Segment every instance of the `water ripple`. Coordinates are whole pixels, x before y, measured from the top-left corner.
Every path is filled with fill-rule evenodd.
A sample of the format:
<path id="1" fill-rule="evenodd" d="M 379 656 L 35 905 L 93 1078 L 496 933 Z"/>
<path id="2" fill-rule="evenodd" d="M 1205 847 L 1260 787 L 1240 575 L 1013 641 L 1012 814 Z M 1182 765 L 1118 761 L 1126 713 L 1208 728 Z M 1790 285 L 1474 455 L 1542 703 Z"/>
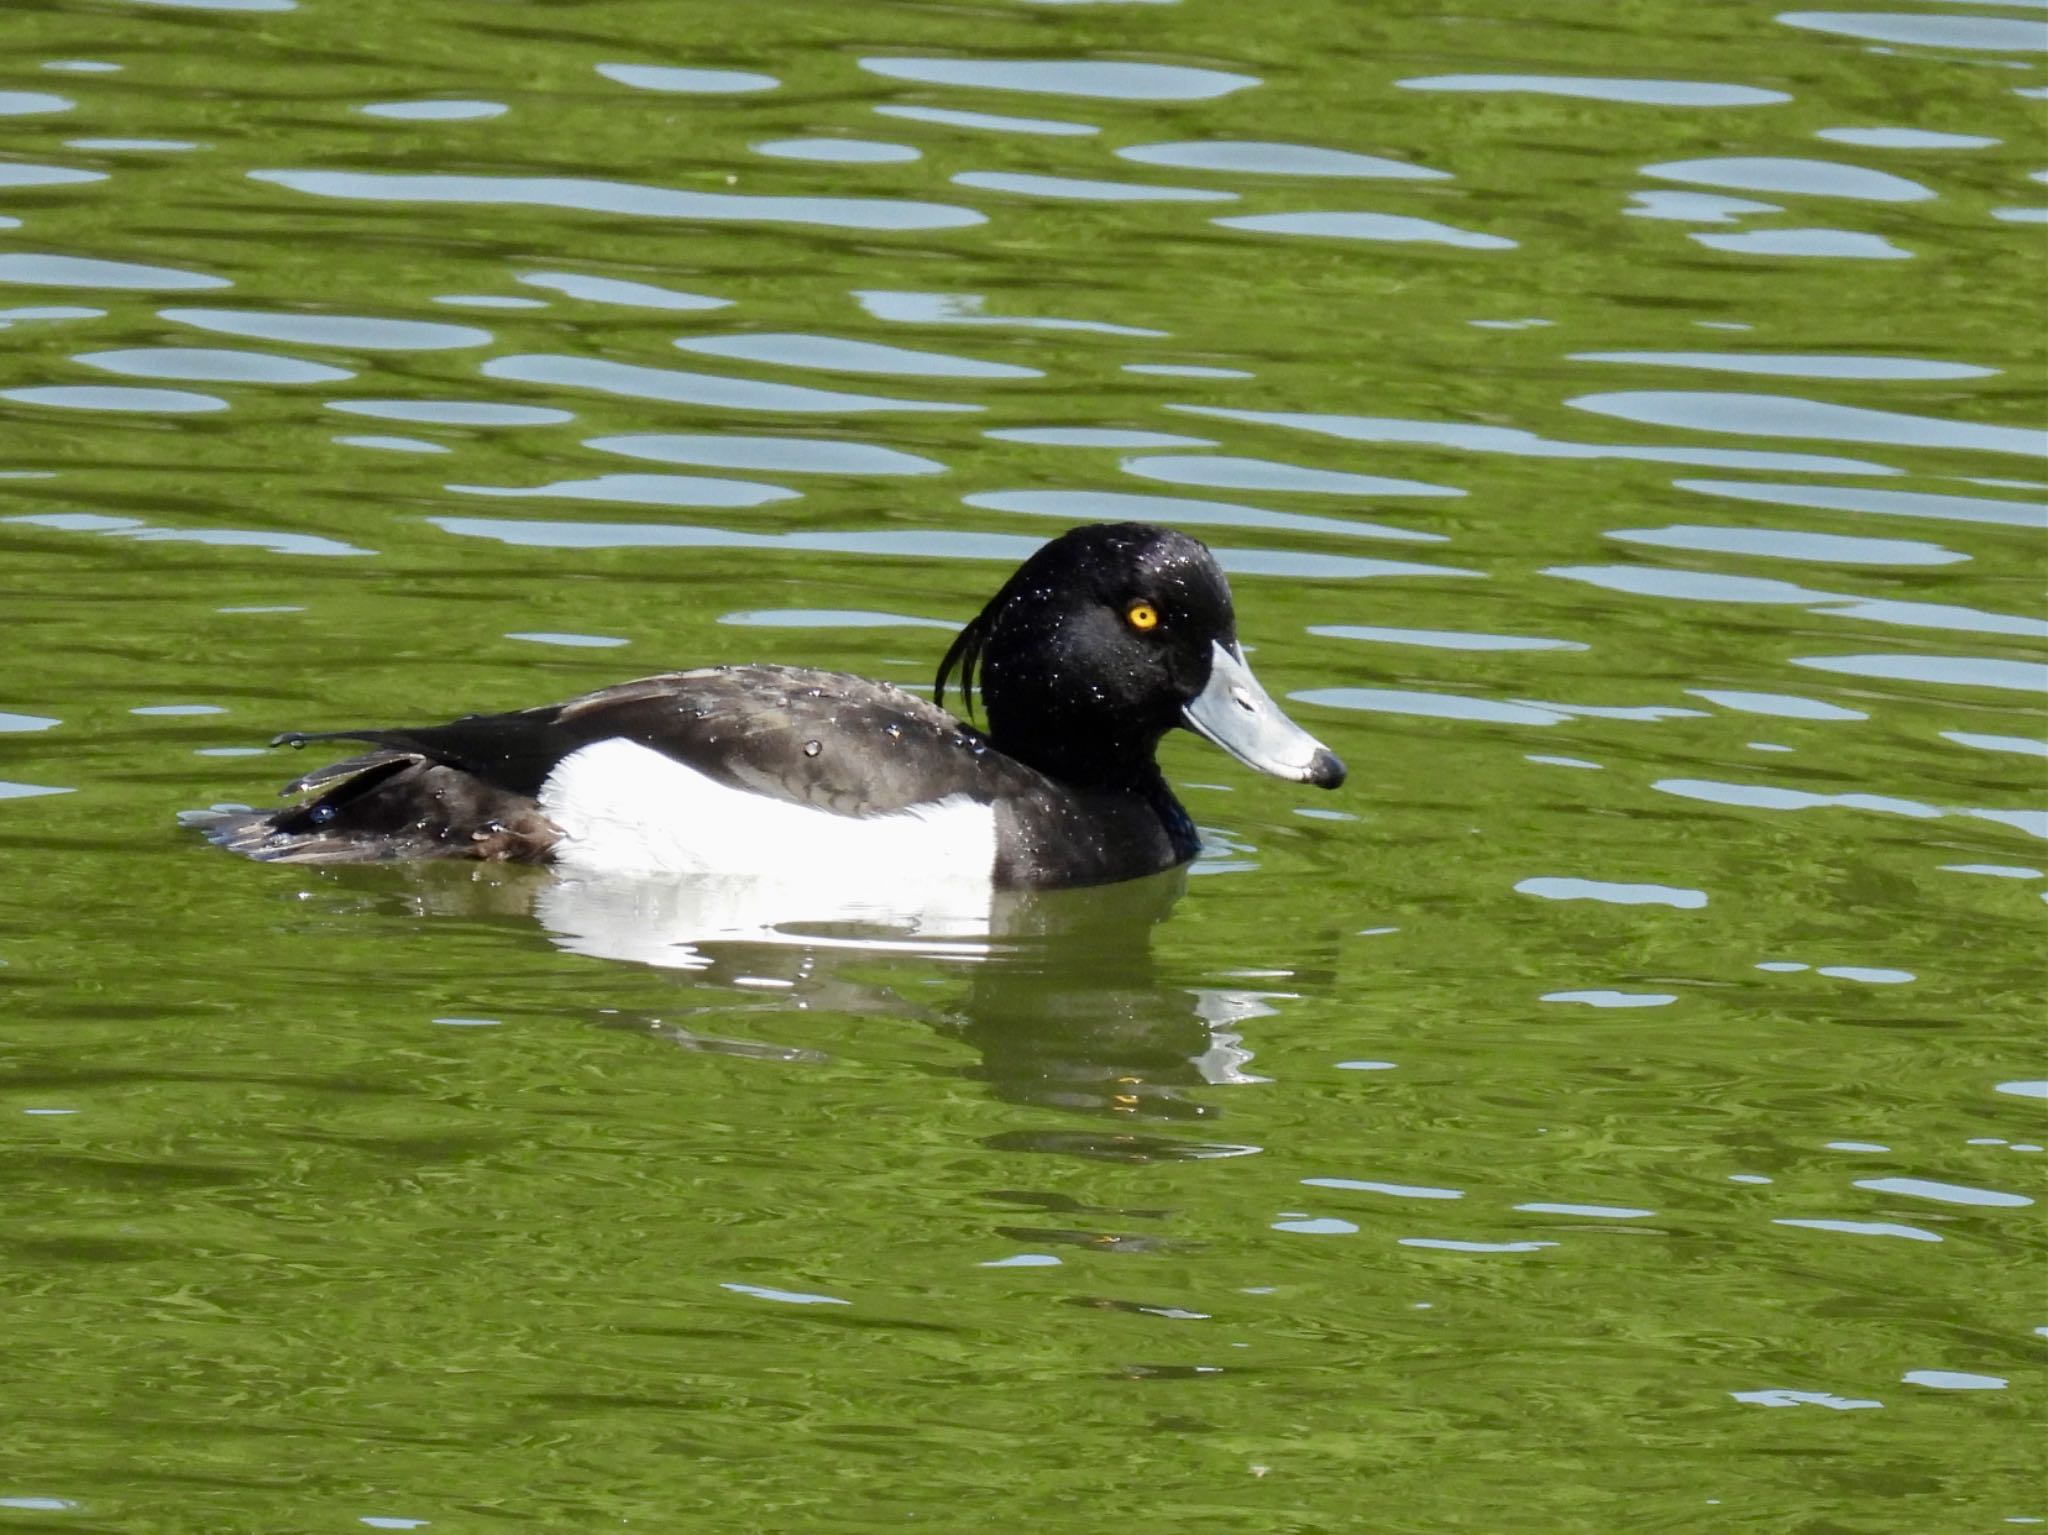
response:
<path id="1" fill-rule="evenodd" d="M 1254 410 L 1175 403 L 1167 408 L 1178 412 L 1288 428 L 1350 441 L 1401 443 L 1536 458 L 1585 459 L 1617 459 L 1763 470 L 1891 475 L 1898 470 L 1860 461 L 1811 455 L 1700 448 L 1580 443 L 1546 438 L 1522 429 L 1459 422 L 1370 417 L 1339 414 Z M 1589 396 L 1597 400 L 1633 398 L 1622 396 Z"/>
<path id="2" fill-rule="evenodd" d="M 445 489 L 456 493 L 503 498 L 556 498 L 600 503 L 705 508 L 733 508 L 759 506 L 799 499 L 799 493 L 785 488 L 703 476 L 643 474 L 609 474 L 587 479 L 559 481 L 527 487 L 450 484 Z"/>
<path id="3" fill-rule="evenodd" d="M 744 334 L 682 338 L 672 343 L 679 349 L 722 358 L 836 372 L 942 378 L 1003 379 L 1043 378 L 1039 369 L 948 354 L 814 334 L 753 332 Z"/>
<path id="4" fill-rule="evenodd" d="M 299 359 L 225 349 L 153 347 L 78 354 L 73 360 L 85 365 L 130 376 L 202 382 L 231 382 L 288 385 L 339 382 L 355 376 L 351 371 Z"/>
<path id="5" fill-rule="evenodd" d="M 1516 240 L 1460 228 L 1420 217 L 1349 211 L 1345 212 L 1296 212 L 1225 217 L 1211 220 L 1222 227 L 1288 236 L 1407 243 L 1430 243 L 1477 250 L 1501 250 L 1517 248 Z"/>
<path id="6" fill-rule="evenodd" d="M 248 178 L 319 197 L 392 203 L 420 202 L 449 205 L 528 206 L 639 217 L 824 226 L 852 230 L 901 232 L 958 228 L 986 223 L 984 214 L 949 204 L 886 199 L 710 193 L 583 178 L 290 170 L 250 170 Z"/>
<path id="7" fill-rule="evenodd" d="M 44 286 L 131 290 L 190 290 L 231 287 L 228 279 L 180 269 L 131 262 L 40 253 L 0 253 L 0 282 Z"/>
<path id="8" fill-rule="evenodd" d="M 1174 453 L 1123 460 L 1121 469 L 1140 478 L 1213 489 L 1364 496 L 1462 497 L 1468 493 L 1462 488 L 1412 480 L 1315 469 L 1292 464 L 1249 458 Z M 1440 540 L 1442 535 L 1419 533 L 1396 533 L 1410 538 Z"/>
<path id="9" fill-rule="evenodd" d="M 691 311 L 731 307 L 731 300 L 678 291 L 641 282 L 566 272 L 543 271 L 518 274 L 517 280 L 527 285 L 559 292 L 566 296 L 589 302 L 672 311 Z"/>
<path id="10" fill-rule="evenodd" d="M 781 83 L 773 76 L 743 71 L 638 65 L 626 63 L 604 63 L 594 66 L 598 74 L 617 83 L 646 91 L 681 94 L 744 94 L 774 89 Z"/>
<path id="11" fill-rule="evenodd" d="M 967 171 L 954 174 L 950 179 L 955 184 L 972 189 L 1067 200 L 1117 202 L 1209 202 L 1237 200 L 1237 193 L 1219 190 L 1025 173 Z"/>
<path id="12" fill-rule="evenodd" d="M 645 434 L 592 438 L 584 444 L 592 450 L 657 461 L 728 469 L 845 475 L 922 475 L 946 472 L 947 466 L 937 461 L 879 445 L 818 438 L 718 435 Z"/>
<path id="13" fill-rule="evenodd" d="M 1704 891 L 1647 883 L 1620 883 L 1568 877 L 1530 877 L 1517 882 L 1513 888 L 1518 892 L 1554 901 L 1590 900 L 1615 905 L 1661 905 L 1683 910 L 1704 908 L 1710 900 Z"/>
<path id="14" fill-rule="evenodd" d="M 1676 489 L 1786 506 L 2048 530 L 2048 505 L 1957 495 L 1801 484 L 1766 484 L 1678 478 L 1673 482 Z"/>
<path id="15" fill-rule="evenodd" d="M 1126 146 L 1115 151 L 1117 157 L 1141 164 L 1180 169 L 1217 171 L 1221 173 L 1326 178 L 1448 180 L 1449 173 L 1399 160 L 1315 146 L 1261 141 L 1202 140 Z"/>
<path id="16" fill-rule="evenodd" d="M 884 78 L 920 83 L 1126 101 L 1192 101 L 1213 99 L 1262 84 L 1256 77 L 1197 67 L 1076 59 L 1000 60 L 872 56 L 860 60 L 861 69 Z"/>
<path id="17" fill-rule="evenodd" d="M 2030 20 L 1936 14 L 1790 11 L 1778 14 L 1776 20 L 1788 26 L 1849 36 L 1874 42 L 1943 49 L 2048 52 L 2048 25 Z"/>
<path id="18" fill-rule="evenodd" d="M 587 389 L 625 397 L 729 409 L 787 413 L 936 412 L 978 412 L 985 408 L 977 404 L 914 400 L 849 393 L 628 364 L 573 356 L 538 354 L 495 357 L 480 368 L 487 377 L 551 386 Z"/>
<path id="19" fill-rule="evenodd" d="M 417 351 L 455 349 L 485 344 L 493 339 L 489 331 L 465 325 L 352 315 L 199 308 L 168 308 L 158 312 L 163 319 L 197 328 L 245 338 L 359 351 Z"/>
<path id="20" fill-rule="evenodd" d="M 1879 356 L 1630 351 L 1572 353 L 1569 360 L 1649 366 L 1669 366 L 1707 371 L 1818 379 L 1928 381 L 1949 380 L 1995 376 L 2000 370 L 1961 363 L 1924 359 Z"/>
<path id="21" fill-rule="evenodd" d="M 1276 512 L 1237 504 L 1123 492 L 1077 489 L 1048 491 L 1003 491 L 979 493 L 965 497 L 964 504 L 982 509 L 1071 520 L 1136 520 L 1195 526 L 1219 526 L 1407 541 L 1444 542 L 1443 536 L 1355 520 Z M 1407 566 L 1409 573 L 1438 573 L 1438 566 Z"/>
<path id="22" fill-rule="evenodd" d="M 1739 528 L 1680 524 L 1657 529 L 1613 529 L 1603 535 L 1621 542 L 1692 551 L 1840 564 L 1938 566 L 1966 561 L 1969 555 L 1920 541 L 1875 538 L 1762 528 Z"/>
<path id="23" fill-rule="evenodd" d="M 1523 74 L 1459 74 L 1411 78 L 1397 82 L 1401 88 L 1422 91 L 1535 94 L 1627 104 L 1690 107 L 1740 107 L 1779 104 L 1793 99 L 1784 92 L 1745 85 L 1681 80 Z"/>
<path id="24" fill-rule="evenodd" d="M 1642 167 L 1643 174 L 1659 179 L 1766 194 L 1823 196 L 1889 203 L 1926 201 L 1936 196 L 1930 188 L 1894 174 L 1837 162 L 1785 157 L 1735 157 L 1707 158 L 1651 164 Z"/>
<path id="25" fill-rule="evenodd" d="M 2048 433 L 2036 429 L 1975 424 L 1786 396 L 1699 391 L 1628 391 L 1578 396 L 1565 402 L 1573 408 L 1642 424 L 1740 435 L 1805 438 L 2041 456 L 2048 448 Z"/>
<path id="26" fill-rule="evenodd" d="M 1055 120 L 1027 118 L 921 106 L 884 104 L 872 108 L 876 113 L 903 119 L 977 130 L 1020 133 L 1045 136 L 1091 136 L 1101 131 L 1096 125 Z"/>

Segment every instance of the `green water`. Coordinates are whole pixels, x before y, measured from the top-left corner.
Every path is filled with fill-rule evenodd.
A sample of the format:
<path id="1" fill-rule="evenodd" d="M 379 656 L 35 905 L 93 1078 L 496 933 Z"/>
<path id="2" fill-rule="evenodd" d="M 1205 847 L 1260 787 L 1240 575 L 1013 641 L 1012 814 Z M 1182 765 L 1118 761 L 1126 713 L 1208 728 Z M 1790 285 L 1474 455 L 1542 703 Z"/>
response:
<path id="1" fill-rule="evenodd" d="M 88 1531 L 476 1530 L 1971 1531 L 2048 1519 L 2041 1445 L 2044 807 L 2042 14 L 2020 3 L 1779 14 L 1766 6 L 1079 4 L 14 4 L 0 30 L 0 1111 L 6 1166 L 0 1528 Z M 452 867 L 315 872 L 232 862 L 174 826 L 176 810 L 266 797 L 307 762 L 257 750 L 276 731 L 514 707 L 668 667 L 740 658 L 829 665 L 916 684 L 1018 556 L 1065 524 L 1109 515 L 1173 522 L 1221 550 L 1263 681 L 1353 767 L 1338 795 L 1257 779 L 1190 738 L 1165 758 L 1210 847 L 1188 879 L 1031 902 L 980 939 L 816 924 L 708 940 L 660 897 Z"/>

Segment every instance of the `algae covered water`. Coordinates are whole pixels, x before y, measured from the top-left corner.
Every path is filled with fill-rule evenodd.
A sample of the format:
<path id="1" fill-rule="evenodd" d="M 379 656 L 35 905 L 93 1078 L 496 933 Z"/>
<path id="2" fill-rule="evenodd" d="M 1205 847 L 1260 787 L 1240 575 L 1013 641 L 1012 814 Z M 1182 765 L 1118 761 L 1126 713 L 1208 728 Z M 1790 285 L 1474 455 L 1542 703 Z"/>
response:
<path id="1" fill-rule="evenodd" d="M 545 1529 L 1982 1530 L 2048 1518 L 2041 1491 L 2044 792 L 2043 15 L 1992 2 L 1885 10 L 1178 4 L 395 4 L 15 4 L 0 28 L 0 1121 L 7 1129 L 7 1419 L 0 1525 L 42 1530 Z M 989 931 L 904 933 L 706 907 L 704 895 L 455 865 L 307 871 L 228 860 L 173 821 L 209 802 L 263 803 L 310 759 L 263 749 L 273 733 L 522 707 L 652 671 L 742 659 L 828 666 L 924 687 L 950 639 L 1026 551 L 1069 523 L 1126 517 L 1183 527 L 1219 551 L 1261 681 L 1352 767 L 1337 794 L 1261 779 L 1188 737 L 1163 758 L 1207 845 L 1186 875 L 1010 903 Z"/>

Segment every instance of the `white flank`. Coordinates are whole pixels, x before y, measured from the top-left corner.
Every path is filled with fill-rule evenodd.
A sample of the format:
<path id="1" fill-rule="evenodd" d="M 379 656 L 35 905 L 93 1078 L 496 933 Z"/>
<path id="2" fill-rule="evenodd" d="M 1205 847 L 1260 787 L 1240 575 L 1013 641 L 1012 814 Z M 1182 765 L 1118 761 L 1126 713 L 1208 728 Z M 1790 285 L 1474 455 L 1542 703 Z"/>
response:
<path id="1" fill-rule="evenodd" d="M 905 910 L 959 905 L 965 896 L 985 912 L 990 897 L 996 848 L 993 809 L 961 795 L 882 816 L 845 816 L 725 786 L 665 754 L 617 737 L 582 748 L 561 761 L 543 784 L 538 801 L 566 838 L 555 850 L 556 861 L 578 872 L 754 878 L 804 895 L 802 904 L 826 911 Z"/>

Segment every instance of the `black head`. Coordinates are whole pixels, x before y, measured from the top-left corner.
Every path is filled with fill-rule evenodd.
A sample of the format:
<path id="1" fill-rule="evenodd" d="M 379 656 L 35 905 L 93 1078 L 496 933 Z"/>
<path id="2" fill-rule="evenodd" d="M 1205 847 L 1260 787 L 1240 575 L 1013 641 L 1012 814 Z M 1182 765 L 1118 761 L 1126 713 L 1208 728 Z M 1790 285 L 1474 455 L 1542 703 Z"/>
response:
<path id="1" fill-rule="evenodd" d="M 1228 582 L 1207 547 L 1184 534 L 1141 523 L 1075 527 L 1035 552 L 956 639 L 939 667 L 935 691 L 940 702 L 956 665 L 964 703 L 977 680 L 992 743 L 1000 750 L 1056 778 L 1083 784 L 1134 785 L 1155 780 L 1154 751 L 1166 730 L 1187 725 L 1263 771 L 1331 787 L 1342 780 L 1342 763 L 1285 718 L 1244 666 Z"/>

